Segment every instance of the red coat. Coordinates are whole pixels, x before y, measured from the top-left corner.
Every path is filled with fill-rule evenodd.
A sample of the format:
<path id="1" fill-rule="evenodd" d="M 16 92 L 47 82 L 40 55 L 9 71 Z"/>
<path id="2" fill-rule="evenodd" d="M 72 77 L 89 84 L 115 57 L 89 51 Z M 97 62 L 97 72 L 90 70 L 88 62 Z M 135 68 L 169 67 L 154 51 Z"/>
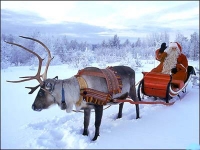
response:
<path id="1" fill-rule="evenodd" d="M 156 60 L 161 61 L 159 62 L 164 62 L 164 60 L 167 55 L 167 53 L 166 52 L 160 53 L 159 50 L 161 49 L 157 49 L 155 52 L 155 56 Z"/>
<path id="2" fill-rule="evenodd" d="M 179 80 L 183 80 L 184 82 L 187 78 L 187 73 L 188 61 L 185 55 L 181 53 L 177 59 L 177 63 L 176 68 L 177 68 L 177 72 L 176 74 L 172 74 L 172 79 Z M 167 53 L 166 52 L 160 53 L 159 54 L 159 50 L 160 49 L 156 50 L 155 54 L 156 56 L 156 60 L 160 61 L 160 63 L 157 67 L 152 69 L 151 72 L 156 72 L 161 73 L 163 68 L 163 64 L 164 60 L 167 55 Z"/>
<path id="3" fill-rule="evenodd" d="M 188 61 L 186 56 L 182 53 L 181 52 L 181 56 L 180 54 L 177 60 L 177 64 L 183 64 L 183 65 L 186 69 L 188 66 Z"/>
<path id="4" fill-rule="evenodd" d="M 155 59 L 159 61 L 160 61 L 160 63 L 157 67 L 152 69 L 151 72 L 154 72 L 161 73 L 163 68 L 163 63 L 165 59 L 165 58 L 167 55 L 167 53 L 166 52 L 160 53 L 158 48 L 155 52 Z"/>
<path id="5" fill-rule="evenodd" d="M 183 80 L 184 82 L 187 78 L 187 75 L 188 61 L 185 55 L 183 54 L 179 55 L 179 56 L 177 60 L 177 66 L 176 64 L 177 72 L 178 73 L 172 74 L 172 79 L 179 80 Z"/>

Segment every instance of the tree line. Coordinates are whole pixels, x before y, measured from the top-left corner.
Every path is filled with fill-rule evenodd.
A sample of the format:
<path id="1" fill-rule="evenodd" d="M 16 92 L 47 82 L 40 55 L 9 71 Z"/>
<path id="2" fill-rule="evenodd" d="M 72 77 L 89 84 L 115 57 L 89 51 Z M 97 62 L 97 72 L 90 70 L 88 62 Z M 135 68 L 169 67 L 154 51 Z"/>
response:
<path id="1" fill-rule="evenodd" d="M 165 32 L 161 33 L 153 33 L 148 35 L 144 38 L 139 38 L 135 41 L 131 42 L 128 38 L 123 42 L 121 42 L 120 37 L 116 35 L 107 40 L 103 40 L 101 43 L 93 44 L 88 43 L 87 41 L 83 42 L 79 42 L 75 39 L 69 41 L 65 35 L 61 36 L 49 35 L 43 35 L 39 32 L 35 32 L 31 37 L 37 39 L 41 41 L 50 49 L 52 54 L 54 58 L 51 65 L 66 64 L 71 65 L 74 67 L 79 68 L 89 66 L 95 62 L 104 66 L 108 63 L 120 62 L 131 66 L 140 65 L 139 59 L 145 59 L 147 60 L 154 59 L 155 51 L 156 49 L 160 48 L 161 43 L 166 42 L 168 46 L 170 37 L 168 33 Z M 33 65 L 37 65 L 38 61 L 36 57 L 22 49 L 18 47 L 3 42 L 6 41 L 17 43 L 39 54 L 42 58 L 46 58 L 47 56 L 46 52 L 43 47 L 39 44 L 35 42 L 30 40 L 22 39 L 11 34 L 1 34 L 1 68 L 6 68 L 10 66 Z M 175 41 L 181 43 L 183 53 L 187 56 L 188 59 L 195 60 L 199 60 L 199 34 L 196 32 L 190 35 L 190 40 L 182 34 L 177 32 Z"/>

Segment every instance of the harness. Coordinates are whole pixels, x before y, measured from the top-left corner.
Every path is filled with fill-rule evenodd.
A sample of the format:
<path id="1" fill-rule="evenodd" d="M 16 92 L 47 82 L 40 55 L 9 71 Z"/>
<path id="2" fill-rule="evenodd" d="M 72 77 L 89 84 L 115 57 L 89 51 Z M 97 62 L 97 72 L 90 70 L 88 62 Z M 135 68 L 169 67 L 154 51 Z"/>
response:
<path id="1" fill-rule="evenodd" d="M 61 108 L 62 110 L 66 109 L 65 95 L 65 93 L 63 85 L 63 80 L 62 82 L 62 89 L 61 96 L 62 94 L 61 104 Z"/>
<path id="2" fill-rule="evenodd" d="M 86 68 L 86 69 L 79 70 L 76 76 L 75 74 L 76 79 L 77 78 L 80 88 L 80 96 L 79 101 L 76 103 L 79 107 L 83 99 L 87 102 L 93 103 L 99 105 L 106 105 L 112 98 L 113 94 L 121 93 L 122 87 L 122 82 L 120 76 L 111 68 L 113 67 L 107 67 L 106 69 L 102 69 L 92 70 Z M 94 76 L 103 78 L 106 80 L 108 91 L 107 93 L 100 91 L 94 89 L 88 88 L 87 82 L 85 80 L 82 76 L 83 75 Z"/>
<path id="3" fill-rule="evenodd" d="M 46 83 L 44 81 L 44 87 L 45 86 L 49 87 L 47 88 L 49 89 L 42 88 L 41 86 L 41 89 L 49 94 L 53 97 L 54 101 L 54 103 L 55 103 L 59 104 L 56 102 L 56 99 L 54 95 L 52 93 L 54 90 L 56 83 L 58 79 L 58 76 L 57 76 L 52 79 L 54 79 L 54 83 L 53 84 L 49 83 L 48 82 L 47 85 L 45 85 Z M 61 102 L 61 109 L 66 109 L 65 97 L 65 93 L 63 85 L 63 80 L 62 83 L 62 89 L 61 93 L 62 97 Z"/>
<path id="4" fill-rule="evenodd" d="M 47 83 L 50 84 L 45 86 L 49 86 L 48 87 L 48 89 L 46 89 L 42 87 L 41 88 L 42 90 L 46 92 L 53 97 L 54 101 L 54 103 L 56 103 L 56 99 L 54 95 L 52 93 L 55 87 L 57 79 L 58 79 L 58 76 L 54 77 L 56 78 L 52 78 L 55 79 L 53 85 L 51 83 Z M 45 84 L 45 81 L 43 85 L 44 87 L 46 83 Z M 63 92 L 64 92 L 64 91 L 63 90 Z"/>
<path id="5" fill-rule="evenodd" d="M 112 67 L 108 67 L 105 69 L 101 69 L 97 68 L 93 70 L 86 68 L 78 71 L 78 72 L 75 76 L 78 82 L 80 89 L 80 94 L 79 99 L 76 103 L 77 106 L 80 106 L 83 100 L 85 100 L 87 102 L 99 105 L 105 105 L 112 100 L 113 93 L 114 94 L 121 93 L 122 87 L 122 81 L 120 77 L 117 73 L 118 72 L 114 71 Z M 90 88 L 88 88 L 88 85 L 85 79 L 82 77 L 83 75 L 92 76 L 103 78 L 105 79 L 107 86 L 108 92 L 104 92 Z M 61 93 L 62 97 L 61 102 L 61 109 L 66 109 L 65 96 L 64 86 L 62 80 L 62 89 Z M 53 85 L 51 84 L 49 88 L 49 90 L 41 88 L 43 89 L 43 90 L 47 92 L 54 98 L 54 102 L 56 102 L 55 97 L 52 93 L 53 90 L 57 80 L 55 80 L 55 81 Z M 56 77 L 54 78 L 57 79 Z"/>
<path id="6" fill-rule="evenodd" d="M 78 76 L 76 77 L 79 84 L 80 89 L 80 93 L 84 92 L 82 91 L 88 87 L 88 86 L 84 78 L 80 76 Z M 77 106 L 80 106 L 83 99 L 83 96 L 80 94 L 79 101 L 77 102 L 76 103 Z"/>

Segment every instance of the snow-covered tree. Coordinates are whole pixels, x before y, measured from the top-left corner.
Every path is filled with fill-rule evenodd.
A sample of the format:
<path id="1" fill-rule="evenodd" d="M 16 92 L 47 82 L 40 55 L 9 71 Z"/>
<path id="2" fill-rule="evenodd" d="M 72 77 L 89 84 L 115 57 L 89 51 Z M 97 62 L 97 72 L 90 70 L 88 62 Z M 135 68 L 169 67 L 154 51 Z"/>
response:
<path id="1" fill-rule="evenodd" d="M 109 44 L 110 48 L 112 48 L 119 49 L 120 47 L 120 41 L 118 35 L 117 37 L 117 33 L 116 36 L 115 34 L 113 38 L 109 40 Z"/>
<path id="2" fill-rule="evenodd" d="M 139 37 L 135 43 L 135 47 L 141 47 L 142 43 L 140 38 Z"/>
<path id="3" fill-rule="evenodd" d="M 189 58 L 190 57 L 189 54 L 189 49 L 188 45 L 189 41 L 187 37 L 186 38 L 183 34 L 182 35 L 179 31 L 176 35 L 175 41 L 179 43 L 180 44 L 182 48 L 182 52 Z"/>
<path id="4" fill-rule="evenodd" d="M 6 40 L 6 35 L 2 34 L 1 37 L 2 41 L 1 39 L 1 49 L 0 53 L 1 57 L 1 69 L 5 69 L 9 67 L 10 63 L 10 61 L 9 61 L 12 54 L 11 55 L 10 51 L 8 51 L 7 47 L 7 43 L 3 41 Z"/>
<path id="5" fill-rule="evenodd" d="M 130 47 L 131 45 L 131 43 L 127 38 L 124 43 L 121 45 L 124 47 Z"/>
<path id="6" fill-rule="evenodd" d="M 93 44 L 89 44 L 85 41 L 86 42 L 80 42 L 75 39 L 70 41 L 69 41 L 65 35 L 42 34 L 38 31 L 30 31 L 26 36 L 32 37 L 37 39 L 41 41 L 50 49 L 51 53 L 54 58 L 50 64 L 61 64 L 65 63 L 77 67 L 82 67 L 91 65 L 95 61 L 105 67 L 107 63 L 122 62 L 128 64 L 132 63 L 132 60 L 136 60 L 137 65 L 140 66 L 140 59 L 150 59 L 154 58 L 156 49 L 160 48 L 160 45 L 164 42 L 168 44 L 169 42 L 169 34 L 166 32 L 158 33 L 154 33 L 150 34 L 143 38 L 138 37 L 136 41 L 132 43 L 127 39 L 121 45 L 119 38 L 116 33 L 113 38 L 108 40 L 104 40 L 100 43 Z M 43 66 L 44 65 L 47 57 L 47 53 L 41 45 L 36 42 L 27 39 L 23 39 L 10 34 L 5 34 L 5 33 L 1 35 L 1 65 L 5 67 L 12 65 L 28 65 L 33 66 L 38 64 L 37 58 L 32 54 L 16 46 L 11 45 L 4 42 L 4 40 L 11 42 L 17 43 L 39 54 L 43 58 L 45 58 Z M 190 39 L 186 38 L 182 33 L 177 33 L 175 41 L 180 43 L 183 49 L 183 53 L 190 59 L 197 60 L 199 57 L 199 36 L 196 32 L 192 34 Z M 137 56 L 140 56 L 139 60 Z"/>
<path id="7" fill-rule="evenodd" d="M 189 51 L 190 57 L 192 60 L 198 60 L 199 58 L 199 44 L 200 46 L 199 39 L 199 34 L 196 32 L 194 32 L 191 36 L 189 47 Z"/>

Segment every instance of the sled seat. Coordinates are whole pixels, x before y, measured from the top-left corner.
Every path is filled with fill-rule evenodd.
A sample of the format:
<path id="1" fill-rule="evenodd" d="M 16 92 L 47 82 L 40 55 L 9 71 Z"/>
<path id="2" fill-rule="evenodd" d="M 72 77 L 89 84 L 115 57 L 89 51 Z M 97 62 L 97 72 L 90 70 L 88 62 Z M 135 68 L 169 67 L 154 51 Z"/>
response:
<path id="1" fill-rule="evenodd" d="M 142 91 L 144 95 L 158 97 L 162 98 L 166 98 L 168 94 L 169 84 L 171 80 L 171 76 L 167 74 L 156 73 L 154 72 L 142 72 L 144 76 L 143 81 Z"/>
<path id="2" fill-rule="evenodd" d="M 177 80 L 173 79 L 171 82 L 171 84 L 177 88 L 181 89 L 182 87 L 183 89 L 184 83 L 182 80 Z"/>

